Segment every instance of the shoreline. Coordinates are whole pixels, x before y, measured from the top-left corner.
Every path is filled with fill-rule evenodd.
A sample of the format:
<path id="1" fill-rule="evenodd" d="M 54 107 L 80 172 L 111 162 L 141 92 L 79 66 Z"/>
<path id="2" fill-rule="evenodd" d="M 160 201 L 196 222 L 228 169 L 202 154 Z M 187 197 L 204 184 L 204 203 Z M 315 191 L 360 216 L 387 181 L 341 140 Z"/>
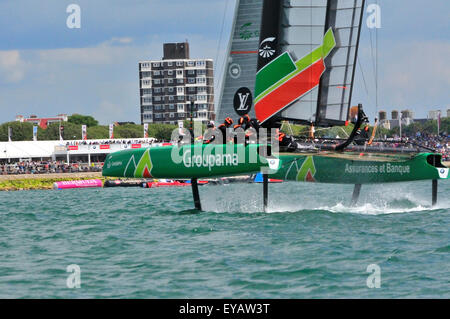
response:
<path id="1" fill-rule="evenodd" d="M 49 190 L 53 189 L 53 184 L 56 182 L 78 180 L 101 179 L 103 181 L 107 179 L 102 176 L 101 172 L 80 172 L 78 173 L 60 173 L 38 174 L 10 175 L 0 175 L 0 191 L 9 191 L 32 190 Z"/>

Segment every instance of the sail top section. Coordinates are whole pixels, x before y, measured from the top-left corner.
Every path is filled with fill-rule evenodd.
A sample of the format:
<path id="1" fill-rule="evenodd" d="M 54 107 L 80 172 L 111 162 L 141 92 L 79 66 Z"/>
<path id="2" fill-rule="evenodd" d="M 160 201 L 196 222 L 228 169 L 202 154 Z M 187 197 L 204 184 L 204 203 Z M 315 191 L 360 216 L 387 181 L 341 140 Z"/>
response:
<path id="1" fill-rule="evenodd" d="M 216 121 L 220 124 L 227 116 L 235 119 L 245 114 L 255 118 L 253 105 L 254 89 L 258 58 L 258 53 L 261 23 L 263 1 L 259 0 L 237 0 L 230 42 L 229 43 L 227 59 L 225 63 L 222 85 L 218 106 L 216 113 Z"/>
<path id="2" fill-rule="evenodd" d="M 348 111 L 350 107 L 360 30 L 364 4 L 364 0 L 280 0 L 276 1 L 264 0 L 260 42 L 260 50 L 255 88 L 255 110 L 257 118 L 263 123 L 269 123 L 273 120 L 287 119 L 307 123 L 314 123 L 318 126 L 343 125 L 348 117 Z"/>

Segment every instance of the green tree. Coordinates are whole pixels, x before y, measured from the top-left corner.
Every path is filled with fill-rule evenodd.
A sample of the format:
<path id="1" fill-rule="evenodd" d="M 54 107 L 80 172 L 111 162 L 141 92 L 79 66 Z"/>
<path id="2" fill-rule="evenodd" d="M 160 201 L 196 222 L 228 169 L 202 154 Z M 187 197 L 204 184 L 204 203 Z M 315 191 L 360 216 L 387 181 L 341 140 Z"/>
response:
<path id="1" fill-rule="evenodd" d="M 33 123 L 13 121 L 15 122 L 8 122 L 0 125 L 0 141 L 8 141 L 8 127 L 12 127 L 12 141 L 31 141 L 33 136 Z"/>
<path id="2" fill-rule="evenodd" d="M 87 127 L 93 127 L 98 125 L 98 121 L 96 120 L 91 116 L 82 115 L 78 114 L 74 114 L 68 117 L 68 122 L 70 123 L 82 125 L 87 125 Z"/>

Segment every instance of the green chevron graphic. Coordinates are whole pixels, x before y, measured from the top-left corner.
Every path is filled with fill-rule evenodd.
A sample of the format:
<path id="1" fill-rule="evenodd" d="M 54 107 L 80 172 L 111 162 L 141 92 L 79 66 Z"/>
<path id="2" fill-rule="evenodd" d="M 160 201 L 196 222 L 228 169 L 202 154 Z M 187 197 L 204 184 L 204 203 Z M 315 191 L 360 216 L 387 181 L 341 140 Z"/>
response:
<path id="1" fill-rule="evenodd" d="M 332 29 L 331 28 L 324 34 L 323 44 L 307 55 L 296 62 L 293 61 L 289 53 L 285 52 L 272 61 L 257 73 L 255 87 L 255 103 L 256 103 L 263 98 L 306 69 L 319 60 L 328 56 L 331 51 L 336 47 L 336 40 Z"/>
<path id="2" fill-rule="evenodd" d="M 140 159 L 138 164 L 134 173 L 134 177 L 144 177 L 148 178 L 152 177 L 151 172 L 151 171 L 153 167 L 151 160 L 150 153 L 150 149 L 147 149 L 144 153 Z"/>
<path id="3" fill-rule="evenodd" d="M 300 169 L 298 172 L 296 180 L 299 181 L 311 182 L 315 182 L 314 175 L 315 177 L 316 172 L 316 168 L 314 163 L 313 156 L 307 156 Z"/>

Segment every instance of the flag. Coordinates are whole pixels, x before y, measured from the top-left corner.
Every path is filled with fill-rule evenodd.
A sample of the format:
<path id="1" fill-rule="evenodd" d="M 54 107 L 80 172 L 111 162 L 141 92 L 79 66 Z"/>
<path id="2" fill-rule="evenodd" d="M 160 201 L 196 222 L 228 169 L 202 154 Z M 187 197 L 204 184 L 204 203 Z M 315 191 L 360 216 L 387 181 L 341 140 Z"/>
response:
<path id="1" fill-rule="evenodd" d="M 8 127 L 8 141 L 11 142 L 12 140 L 12 127 Z"/>
<path id="2" fill-rule="evenodd" d="M 82 125 L 82 140 L 87 140 L 87 127 L 86 125 Z"/>
<path id="3" fill-rule="evenodd" d="M 148 130 L 148 123 L 144 123 L 144 138 L 148 138 L 149 137 Z"/>
<path id="4" fill-rule="evenodd" d="M 109 127 L 109 139 L 114 139 L 114 124 L 110 124 Z"/>
<path id="5" fill-rule="evenodd" d="M 37 141 L 37 138 L 38 126 L 33 126 L 33 141 Z"/>
<path id="6" fill-rule="evenodd" d="M 63 140 L 64 134 L 64 126 L 59 125 L 61 126 L 59 128 L 60 142 L 64 141 Z"/>
<path id="7" fill-rule="evenodd" d="M 439 110 L 438 117 L 438 124 L 437 122 L 438 126 L 438 136 L 440 132 L 441 122 L 441 113 Z"/>

